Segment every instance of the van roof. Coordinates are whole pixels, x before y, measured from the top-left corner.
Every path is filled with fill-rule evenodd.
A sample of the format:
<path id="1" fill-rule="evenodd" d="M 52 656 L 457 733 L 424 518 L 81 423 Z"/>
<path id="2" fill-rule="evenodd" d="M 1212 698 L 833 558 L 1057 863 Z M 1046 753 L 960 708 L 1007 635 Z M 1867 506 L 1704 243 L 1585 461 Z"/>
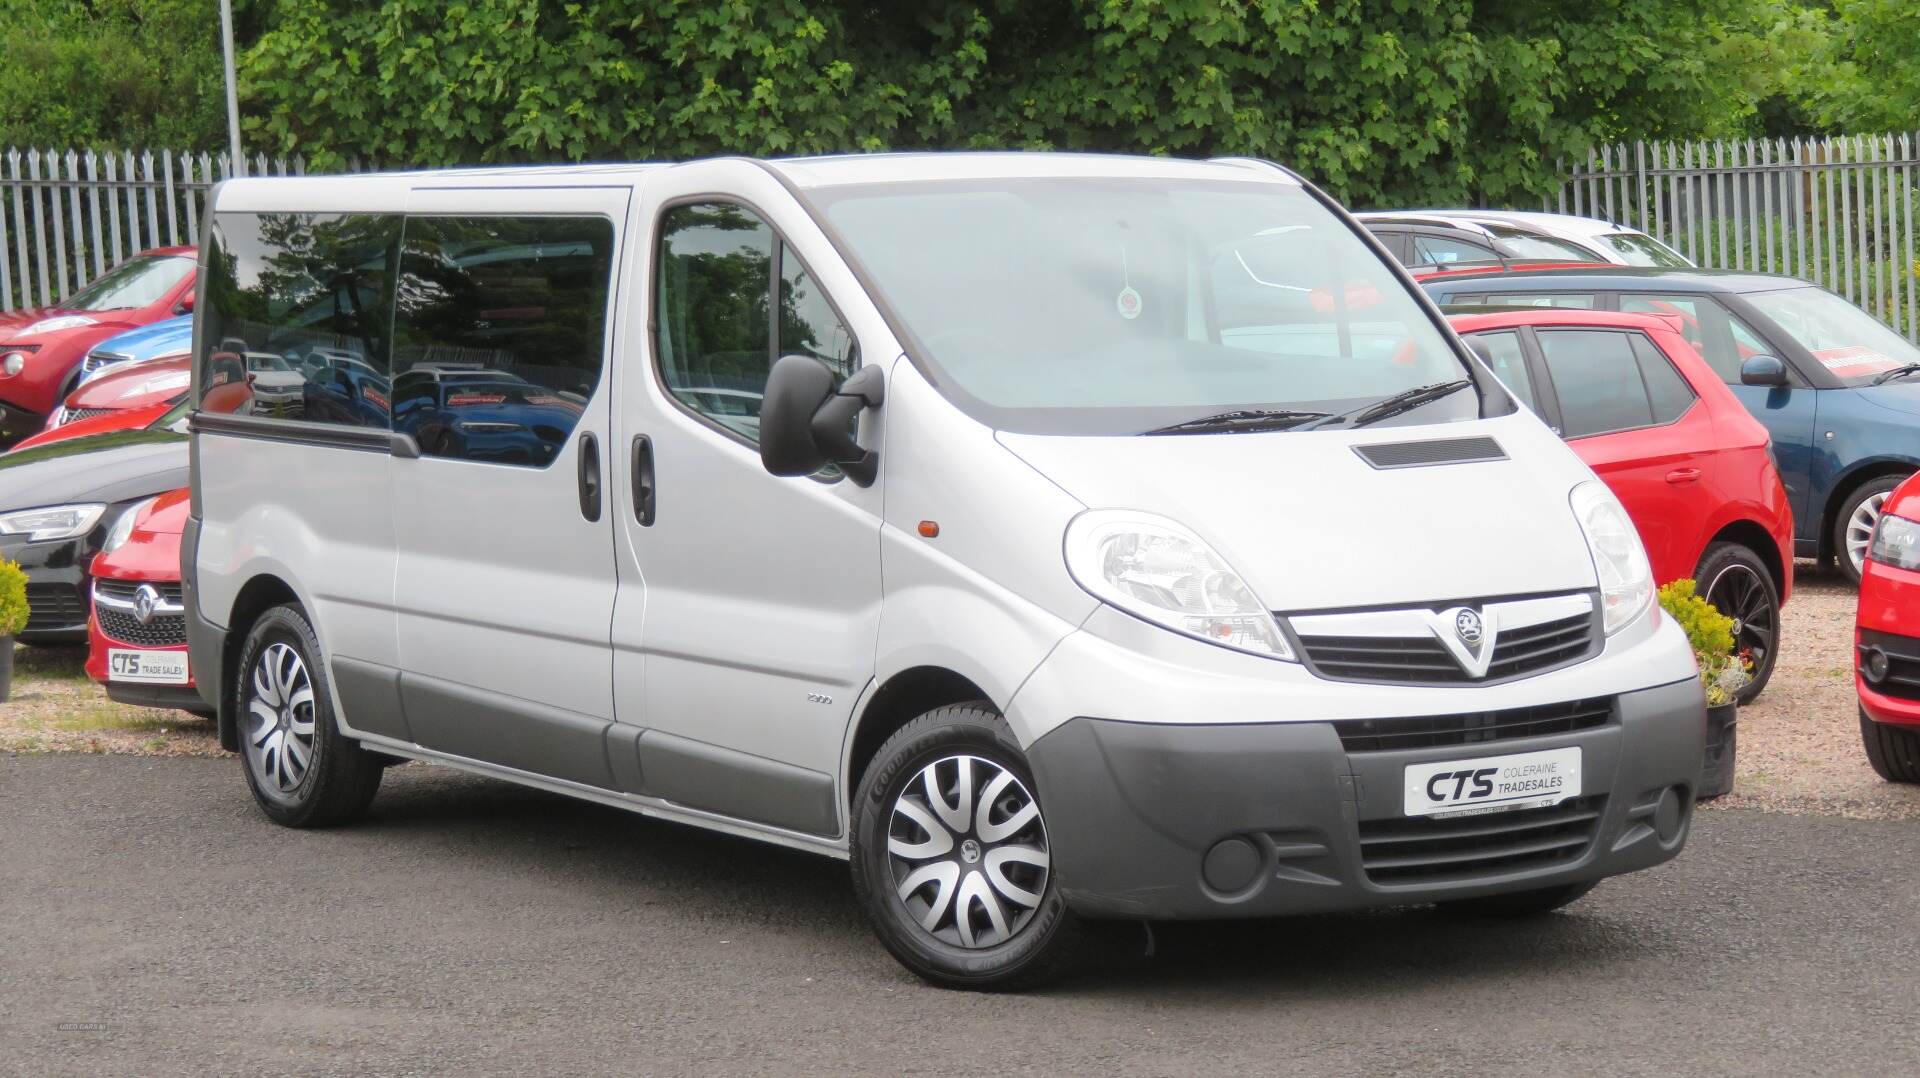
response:
<path id="1" fill-rule="evenodd" d="M 1178 158 L 1031 151 L 1027 152 L 912 152 L 769 159 L 732 158 L 767 168 L 797 188 L 813 189 L 850 184 L 951 179 L 1097 177 L 1236 180 L 1298 184 L 1290 174 L 1247 159 L 1194 160 Z M 230 179 L 220 184 L 222 209 L 274 208 L 296 198 L 314 212 L 347 212 L 370 209 L 367 200 L 394 201 L 422 183 L 471 181 L 480 186 L 535 182 L 555 186 L 615 186 L 637 183 L 647 174 L 692 163 L 633 162 L 554 165 L 488 166 L 383 172 Z"/>

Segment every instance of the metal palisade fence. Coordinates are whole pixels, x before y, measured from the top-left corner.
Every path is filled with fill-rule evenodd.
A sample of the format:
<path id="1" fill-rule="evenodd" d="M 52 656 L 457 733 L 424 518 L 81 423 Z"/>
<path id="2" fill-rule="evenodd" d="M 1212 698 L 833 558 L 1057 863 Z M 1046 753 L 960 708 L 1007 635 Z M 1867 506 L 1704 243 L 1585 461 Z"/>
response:
<path id="1" fill-rule="evenodd" d="M 229 156 L 175 151 L 110 152 L 52 151 L 8 149 L 0 159 L 0 310 L 52 304 L 137 252 L 155 247 L 197 243 L 206 195 L 213 184 L 233 173 Z M 247 161 L 249 175 L 283 175 L 304 172 L 302 161 L 258 156 Z"/>
<path id="2" fill-rule="evenodd" d="M 1914 178 L 1920 135 L 1903 134 L 1801 139 L 1759 139 L 1695 142 L 1632 142 L 1595 148 L 1585 162 L 1568 169 L 1561 190 L 1543 201 L 1546 210 L 1603 218 L 1646 231 L 1706 267 L 1788 274 L 1817 283 L 1859 305 L 1911 339 L 1920 340 Z"/>

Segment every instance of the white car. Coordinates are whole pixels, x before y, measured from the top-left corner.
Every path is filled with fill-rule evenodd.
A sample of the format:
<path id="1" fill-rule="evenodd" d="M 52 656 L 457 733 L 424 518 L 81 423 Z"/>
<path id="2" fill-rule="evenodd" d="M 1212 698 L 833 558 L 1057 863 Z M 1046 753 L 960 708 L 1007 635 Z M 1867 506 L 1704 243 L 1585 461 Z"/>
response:
<path id="1" fill-rule="evenodd" d="M 1678 252 L 1644 232 L 1599 219 L 1543 212 L 1481 210 L 1425 210 L 1417 211 L 1367 211 L 1354 216 L 1407 266 L 1419 268 L 1476 265 L 1484 266 L 1531 262 L 1588 262 L 1617 265 L 1678 268 L 1692 267 L 1693 263 Z"/>
<path id="2" fill-rule="evenodd" d="M 1618 501 L 1556 434 L 1514 400 L 1334 202 L 1272 163 L 1035 153 L 927 154 L 228 180 L 215 188 L 199 310 L 259 348 L 293 331 L 364 341 L 365 382 L 324 417 L 194 416 L 194 509 L 182 539 L 192 670 L 261 811 L 290 828 L 342 824 L 366 810 L 389 762 L 416 759 L 850 862 L 852 887 L 884 946 L 924 979 L 970 989 L 1029 984 L 1064 966 L 1091 919 L 1250 918 L 1432 902 L 1451 910 L 1540 913 L 1577 899 L 1602 878 L 1668 861 L 1685 845 L 1702 761 L 1705 701 L 1685 634 L 1655 607 L 1648 558 Z M 519 381 L 446 379 L 426 425 L 384 394 L 411 357 L 480 355 Z M 293 251 L 317 280 L 349 279 L 357 266 L 313 266 L 329 250 L 398 270 L 352 302 L 270 269 Z M 303 220 L 354 235 L 350 248 L 301 234 Z"/>

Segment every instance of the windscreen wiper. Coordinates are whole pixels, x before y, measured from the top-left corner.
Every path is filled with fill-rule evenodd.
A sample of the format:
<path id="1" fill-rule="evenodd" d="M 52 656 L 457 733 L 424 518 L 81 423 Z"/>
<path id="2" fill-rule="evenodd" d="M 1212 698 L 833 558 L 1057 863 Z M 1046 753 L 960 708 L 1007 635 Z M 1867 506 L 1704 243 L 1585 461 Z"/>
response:
<path id="1" fill-rule="evenodd" d="M 1360 427 L 1419 407 L 1473 385 L 1470 378 L 1419 386 L 1387 397 L 1358 409 L 1326 417 L 1302 429 L 1317 429 L 1343 423 L 1350 428 Z"/>
<path id="2" fill-rule="evenodd" d="M 1895 379 L 1918 373 L 1920 373 L 1920 363 L 1909 363 L 1881 373 L 1872 379 L 1871 385 L 1879 385 Z"/>
<path id="3" fill-rule="evenodd" d="M 1277 409 L 1237 409 L 1140 432 L 1144 435 L 1165 435 L 1222 432 L 1250 432 L 1290 429 L 1311 421 L 1331 418 L 1327 412 Z"/>

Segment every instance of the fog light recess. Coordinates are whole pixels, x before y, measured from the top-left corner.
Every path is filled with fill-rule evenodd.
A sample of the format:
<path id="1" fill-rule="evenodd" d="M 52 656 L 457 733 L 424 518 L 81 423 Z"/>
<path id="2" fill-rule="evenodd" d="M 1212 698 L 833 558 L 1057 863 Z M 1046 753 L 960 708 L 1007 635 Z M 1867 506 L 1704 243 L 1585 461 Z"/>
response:
<path id="1" fill-rule="evenodd" d="M 1245 890 L 1255 882 L 1263 860 L 1260 850 L 1246 837 L 1235 836 L 1217 842 L 1205 855 L 1202 866 L 1202 878 L 1208 887 L 1222 895 L 1233 895 Z"/>

